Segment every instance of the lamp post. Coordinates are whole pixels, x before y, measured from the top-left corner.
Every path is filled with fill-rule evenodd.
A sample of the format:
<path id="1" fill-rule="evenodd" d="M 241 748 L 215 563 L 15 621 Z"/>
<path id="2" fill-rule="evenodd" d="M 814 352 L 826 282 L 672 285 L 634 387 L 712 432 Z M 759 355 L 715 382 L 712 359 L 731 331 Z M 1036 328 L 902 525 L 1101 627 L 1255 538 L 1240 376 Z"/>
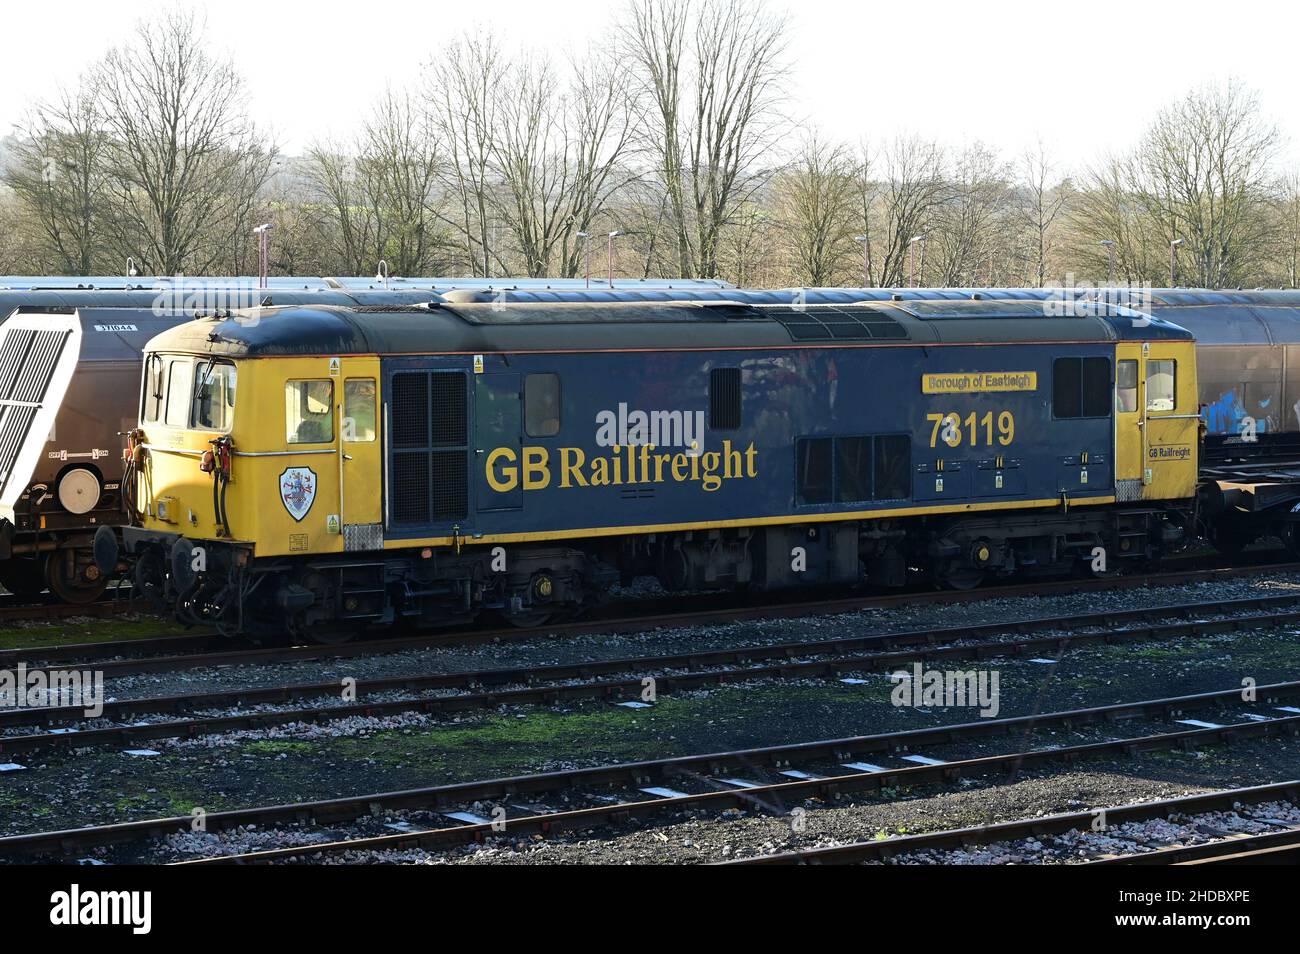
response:
<path id="1" fill-rule="evenodd" d="M 575 234 L 583 240 L 583 253 L 585 265 L 585 277 L 586 287 L 590 289 L 590 262 L 589 233 L 584 231 L 580 231 Z"/>
<path id="2" fill-rule="evenodd" d="M 265 290 L 268 286 L 269 268 L 269 233 L 273 226 L 269 223 L 265 223 L 253 229 L 253 234 L 258 235 L 259 245 L 259 287 Z"/>
<path id="3" fill-rule="evenodd" d="M 1113 287 L 1115 282 L 1115 269 L 1114 250 L 1116 243 L 1114 240 L 1106 239 L 1100 241 L 1099 244 L 1107 249 L 1108 259 L 1108 286 Z"/>
<path id="4" fill-rule="evenodd" d="M 869 270 L 869 247 L 868 243 L 869 239 L 867 235 L 858 235 L 854 237 L 854 241 L 862 245 L 863 251 L 863 288 L 869 287 L 870 283 Z"/>
<path id="5" fill-rule="evenodd" d="M 926 234 L 914 236 L 910 239 L 908 244 L 909 266 L 909 285 L 917 288 L 916 279 L 914 247 L 917 242 L 921 242 L 921 273 L 923 279 Z"/>
<path id="6" fill-rule="evenodd" d="M 620 230 L 613 230 L 608 233 L 607 240 L 607 269 L 608 287 L 612 289 L 614 287 L 613 280 L 613 250 L 614 238 L 622 234 Z"/>
<path id="7" fill-rule="evenodd" d="M 1185 240 L 1179 239 L 1175 239 L 1170 242 L 1170 288 L 1176 287 L 1176 257 L 1178 247 L 1182 245 Z"/>

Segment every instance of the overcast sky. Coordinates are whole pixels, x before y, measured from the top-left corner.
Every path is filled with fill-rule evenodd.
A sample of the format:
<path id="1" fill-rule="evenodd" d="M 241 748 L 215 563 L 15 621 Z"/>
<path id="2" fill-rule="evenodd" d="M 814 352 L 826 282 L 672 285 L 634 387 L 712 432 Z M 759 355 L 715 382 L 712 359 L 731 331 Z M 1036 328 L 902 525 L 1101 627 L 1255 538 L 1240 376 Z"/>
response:
<path id="1" fill-rule="evenodd" d="M 1300 75 L 1295 8 L 1282 2 L 1105 0 L 1068 4 L 931 0 L 792 0 L 775 6 L 789 10 L 793 112 L 835 137 L 851 140 L 913 132 L 952 143 L 981 139 L 1014 157 L 1041 137 L 1058 157 L 1078 166 L 1133 139 L 1156 109 L 1194 86 L 1235 76 L 1259 93 L 1265 112 L 1287 136 L 1286 157 L 1295 157 L 1300 124 L 1294 108 Z M 347 134 L 384 86 L 410 84 L 448 36 L 481 23 L 498 29 L 507 40 L 565 50 L 600 40 L 621 0 L 422 0 L 369 4 L 331 0 L 223 0 L 204 5 L 211 41 L 217 49 L 232 52 L 250 87 L 254 119 L 274 129 L 282 146 L 293 154 L 322 134 Z M 60 0 L 56 3 L 4 3 L 0 131 L 9 132 L 32 100 L 49 96 L 131 32 L 134 22 L 160 6 L 119 0 Z"/>

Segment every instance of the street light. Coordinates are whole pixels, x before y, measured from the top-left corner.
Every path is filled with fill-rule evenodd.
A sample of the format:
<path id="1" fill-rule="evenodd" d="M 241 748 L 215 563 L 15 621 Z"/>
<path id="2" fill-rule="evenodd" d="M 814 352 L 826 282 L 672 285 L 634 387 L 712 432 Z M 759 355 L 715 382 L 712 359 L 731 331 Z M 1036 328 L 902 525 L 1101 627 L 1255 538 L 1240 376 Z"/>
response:
<path id="1" fill-rule="evenodd" d="M 1176 287 L 1176 260 L 1177 248 L 1183 244 L 1184 240 L 1180 239 L 1175 239 L 1170 242 L 1170 288 Z"/>
<path id="2" fill-rule="evenodd" d="M 589 233 L 584 231 L 580 231 L 575 234 L 583 240 L 583 253 L 585 264 L 585 273 L 586 287 L 590 289 L 590 261 L 589 238 Z"/>
<path id="3" fill-rule="evenodd" d="M 274 226 L 270 223 L 265 223 L 253 229 L 253 234 L 258 235 L 259 247 L 259 287 L 263 289 L 268 288 L 269 264 L 269 232 Z"/>
<path id="4" fill-rule="evenodd" d="M 1115 271 L 1114 250 L 1116 243 L 1114 240 L 1107 239 L 1099 241 L 1099 244 L 1107 249 L 1108 257 L 1108 285 L 1113 287 L 1115 282 Z"/>
<path id="5" fill-rule="evenodd" d="M 608 276 L 608 285 L 611 290 L 614 286 L 613 281 L 613 242 L 614 238 L 624 233 L 618 230 L 608 232 L 607 260 Z"/>
<path id="6" fill-rule="evenodd" d="M 917 287 L 916 280 L 914 245 L 918 242 L 922 243 L 921 260 L 921 273 L 923 279 L 924 265 L 925 243 L 927 237 L 923 234 L 912 237 L 908 243 L 909 269 L 909 284 L 913 287 Z"/>
<path id="7" fill-rule="evenodd" d="M 869 287 L 870 283 L 869 270 L 869 248 L 867 235 L 858 235 L 854 237 L 854 241 L 861 244 L 863 248 L 863 288 Z"/>

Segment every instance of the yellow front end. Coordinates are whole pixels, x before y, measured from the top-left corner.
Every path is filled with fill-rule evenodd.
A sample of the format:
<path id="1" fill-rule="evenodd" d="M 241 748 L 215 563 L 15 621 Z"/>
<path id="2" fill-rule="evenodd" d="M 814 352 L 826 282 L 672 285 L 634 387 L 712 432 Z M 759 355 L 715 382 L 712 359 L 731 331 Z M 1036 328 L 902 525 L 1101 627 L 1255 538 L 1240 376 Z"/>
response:
<path id="1" fill-rule="evenodd" d="M 382 468 L 377 410 L 380 406 L 379 361 L 376 357 L 211 359 L 203 355 L 150 355 L 146 365 L 146 393 L 141 425 L 144 448 L 138 481 L 138 508 L 144 529 L 199 539 L 248 543 L 259 557 L 343 552 L 347 538 L 355 550 L 382 536 Z M 223 478 L 220 457 L 213 471 L 205 473 L 203 455 L 225 436 L 230 442 L 228 478 Z"/>
<path id="2" fill-rule="evenodd" d="M 1116 347 L 1116 497 L 1120 502 L 1185 500 L 1195 496 L 1198 479 L 1200 418 L 1194 342 L 1185 340 L 1164 340 L 1145 342 L 1123 342 Z"/>

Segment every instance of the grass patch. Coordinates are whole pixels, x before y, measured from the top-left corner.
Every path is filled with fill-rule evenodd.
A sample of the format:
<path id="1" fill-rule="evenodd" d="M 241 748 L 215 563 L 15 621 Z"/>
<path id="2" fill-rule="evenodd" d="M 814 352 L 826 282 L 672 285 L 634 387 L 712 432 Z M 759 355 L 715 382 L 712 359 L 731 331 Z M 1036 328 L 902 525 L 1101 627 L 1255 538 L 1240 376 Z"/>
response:
<path id="1" fill-rule="evenodd" d="M 71 643 L 89 643 L 126 642 L 177 634 L 177 624 L 173 621 L 147 616 L 133 618 L 73 618 L 54 621 L 31 621 L 9 622 L 0 627 L 0 649 L 40 648 Z"/>

